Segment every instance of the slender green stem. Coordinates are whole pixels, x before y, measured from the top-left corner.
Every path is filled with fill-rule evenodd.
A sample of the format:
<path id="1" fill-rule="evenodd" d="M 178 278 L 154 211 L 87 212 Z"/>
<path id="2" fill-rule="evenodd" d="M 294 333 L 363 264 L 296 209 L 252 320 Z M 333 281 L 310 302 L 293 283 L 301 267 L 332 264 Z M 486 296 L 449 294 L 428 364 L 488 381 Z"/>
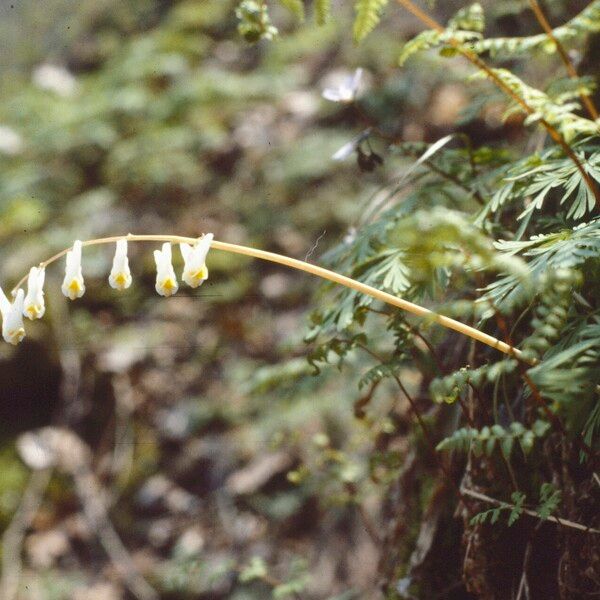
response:
<path id="1" fill-rule="evenodd" d="M 341 285 L 396 307 L 472 338 L 504 353 L 513 356 L 519 360 L 523 360 L 521 351 L 506 343 L 477 329 L 448 317 L 436 313 L 426 308 L 388 293 L 346 276 L 313 264 L 283 255 L 249 247 L 213 240 L 211 244 L 211 248 L 218 250 L 260 259 L 305 272 Z M 129 234 L 124 236 L 114 236 L 83 241 L 82 246 L 89 246 L 114 243 L 122 239 L 132 242 L 139 242 L 146 241 L 196 244 L 198 238 L 194 238 L 172 235 L 139 235 Z M 66 255 L 70 248 L 66 248 L 46 260 L 41 262 L 39 266 L 44 268 Z M 24 276 L 17 284 L 13 290 L 13 295 L 23 284 L 28 276 Z"/>

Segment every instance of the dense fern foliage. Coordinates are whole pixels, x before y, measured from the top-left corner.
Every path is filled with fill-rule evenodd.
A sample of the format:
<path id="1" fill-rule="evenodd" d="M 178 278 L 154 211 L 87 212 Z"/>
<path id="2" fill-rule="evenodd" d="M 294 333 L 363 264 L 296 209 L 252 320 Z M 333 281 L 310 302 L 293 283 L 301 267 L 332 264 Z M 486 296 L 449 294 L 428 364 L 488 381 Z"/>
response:
<path id="1" fill-rule="evenodd" d="M 415 416 L 415 435 L 449 497 L 447 502 L 463 514 L 463 552 L 476 545 L 476 557 L 465 558 L 462 576 L 467 590 L 481 598 L 591 598 L 600 588 L 596 536 L 554 523 L 542 537 L 554 548 L 545 558 L 550 587 L 531 574 L 527 561 L 540 523 L 552 513 L 594 530 L 600 523 L 600 480 L 597 475 L 600 441 L 600 128 L 593 98 L 599 72 L 575 73 L 574 52 L 585 53 L 590 36 L 600 31 L 600 1 L 594 0 L 577 14 L 561 13 L 567 20 L 553 30 L 524 37 L 486 37 L 484 11 L 479 4 L 465 6 L 443 26 L 423 30 L 397 51 L 399 63 L 423 60 L 423 52 L 437 51 L 442 58 L 470 65 L 469 85 L 482 87 L 449 139 L 431 144 L 379 139 L 388 146 L 386 161 L 413 161 L 400 182 L 392 181 L 368 205 L 361 223 L 324 257 L 331 267 L 384 290 L 464 320 L 522 350 L 522 356 L 508 357 L 393 311 L 352 291 L 331 289 L 312 318 L 308 342 L 315 345 L 312 364 L 363 365 L 355 356 L 364 350 L 374 365 L 366 369 L 360 386 L 370 392 L 359 401 L 358 415 L 363 417 L 373 392 L 388 381 L 404 394 Z M 397 550 L 404 542 L 391 533 L 386 550 L 398 560 L 386 571 L 389 597 L 441 598 Z M 503 104 L 504 119 L 521 129 L 516 144 L 506 137 L 488 146 L 470 137 L 487 102 Z M 401 8 L 384 0 L 356 0 L 353 36 L 359 42 L 376 28 L 384 11 L 397 13 Z M 550 54 L 558 59 L 551 76 L 524 82 L 519 60 L 544 62 Z M 491 565 L 513 543 L 523 567 L 499 577 Z M 368 130 L 356 144 L 360 167 L 367 135 L 374 144 L 381 134 L 375 115 Z M 313 3 L 318 22 L 326 21 L 330 2 Z M 464 493 L 480 491 L 497 502 L 493 507 Z M 302 18 L 303 12 L 296 2 L 282 2 Z M 409 2 L 402 3 L 418 17 L 421 13 Z M 500 516 L 507 510 L 510 533 Z M 579 558 L 573 554 L 574 544 L 583 549 Z M 567 77 L 563 75 L 559 55 L 565 60 Z"/>

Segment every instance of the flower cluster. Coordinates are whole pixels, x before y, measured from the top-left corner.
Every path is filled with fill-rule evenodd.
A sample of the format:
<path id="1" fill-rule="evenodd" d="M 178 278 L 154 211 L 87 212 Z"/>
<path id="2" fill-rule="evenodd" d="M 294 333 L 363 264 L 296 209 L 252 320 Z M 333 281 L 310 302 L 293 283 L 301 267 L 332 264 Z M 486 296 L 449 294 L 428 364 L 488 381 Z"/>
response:
<path id="1" fill-rule="evenodd" d="M 6 342 L 17 345 L 25 336 L 23 316 L 33 320 L 42 318 L 45 312 L 44 288 L 45 270 L 42 264 L 38 267 L 32 267 L 27 278 L 27 294 L 21 289 L 16 290 L 12 303 L 0 287 L 0 311 L 2 318 L 2 336 Z M 206 266 L 206 258 L 214 236 L 210 233 L 205 235 L 194 244 L 180 243 L 180 249 L 184 263 L 182 278 L 190 287 L 196 288 L 208 279 L 208 270 Z M 72 300 L 79 298 L 85 293 L 85 285 L 82 270 L 82 242 L 77 240 L 66 254 L 65 276 L 61 288 L 63 295 Z M 168 297 L 176 293 L 179 286 L 172 262 L 172 246 L 170 242 L 165 242 L 161 249 L 154 252 L 156 267 L 156 278 L 155 289 L 160 295 Z M 118 290 L 125 290 L 131 286 L 132 278 L 127 254 L 128 248 L 127 239 L 119 239 L 116 243 L 116 249 L 108 280 L 111 287 Z"/>

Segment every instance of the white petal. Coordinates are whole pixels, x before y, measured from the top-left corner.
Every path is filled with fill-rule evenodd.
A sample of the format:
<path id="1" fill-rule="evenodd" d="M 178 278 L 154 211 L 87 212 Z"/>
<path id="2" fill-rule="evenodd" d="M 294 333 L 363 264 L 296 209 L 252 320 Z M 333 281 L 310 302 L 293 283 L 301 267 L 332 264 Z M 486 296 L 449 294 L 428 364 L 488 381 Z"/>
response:
<path id="1" fill-rule="evenodd" d="M 343 99 L 339 89 L 327 88 L 323 90 L 322 95 L 324 99 L 334 102 L 339 102 L 343 101 Z"/>
<path id="2" fill-rule="evenodd" d="M 168 297 L 174 294 L 178 291 L 178 284 L 174 270 L 171 262 L 172 256 L 171 244 L 167 242 L 162 245 L 162 250 L 155 250 L 154 254 L 157 270 L 155 288 L 158 294 Z"/>
<path id="3" fill-rule="evenodd" d="M 186 243 L 180 243 L 180 249 L 184 263 L 187 263 L 190 259 L 192 251 L 192 247 L 190 244 Z"/>
<path id="4" fill-rule="evenodd" d="M 72 300 L 79 298 L 85 293 L 85 287 L 82 272 L 81 262 L 82 254 L 82 241 L 75 241 L 71 250 L 66 254 L 66 264 L 65 277 L 61 289 L 63 294 Z"/>
<path id="5" fill-rule="evenodd" d="M 203 264 L 210 249 L 212 241 L 214 238 L 214 234 L 208 233 L 201 238 L 196 247 L 196 259 Z"/>
<path id="6" fill-rule="evenodd" d="M 10 309 L 10 302 L 1 287 L 0 288 L 0 312 L 2 316 L 3 319 L 5 319 L 7 314 Z"/>
<path id="7" fill-rule="evenodd" d="M 351 80 L 351 87 L 354 97 L 357 93 L 362 80 L 363 73 L 363 69 L 359 67 L 356 69 L 354 74 Z"/>
<path id="8" fill-rule="evenodd" d="M 3 312 L 2 335 L 5 341 L 16 346 L 25 336 L 23 320 L 24 291 L 19 288 L 14 301 L 9 307 L 8 311 Z"/>
<path id="9" fill-rule="evenodd" d="M 24 302 L 23 315 L 32 320 L 42 318 L 45 313 L 44 293 L 43 289 L 45 278 L 45 269 L 42 268 L 32 267 L 28 277 L 28 287 Z"/>
<path id="10" fill-rule="evenodd" d="M 351 156 L 356 149 L 356 145 L 355 141 L 350 141 L 344 145 L 337 151 L 332 156 L 332 160 L 337 161 L 341 161 L 345 160 Z"/>
<path id="11" fill-rule="evenodd" d="M 129 288 L 132 282 L 132 280 L 127 253 L 127 240 L 123 239 L 117 241 L 116 246 L 115 254 L 113 259 L 113 263 L 109 277 L 109 284 L 113 289 L 123 290 Z"/>

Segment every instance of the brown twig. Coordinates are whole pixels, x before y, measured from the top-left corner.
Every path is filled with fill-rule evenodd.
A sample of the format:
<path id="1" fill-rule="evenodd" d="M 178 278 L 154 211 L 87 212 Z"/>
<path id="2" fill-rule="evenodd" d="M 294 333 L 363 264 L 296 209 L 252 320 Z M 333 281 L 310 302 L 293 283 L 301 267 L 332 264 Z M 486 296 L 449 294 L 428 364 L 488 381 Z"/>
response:
<path id="1" fill-rule="evenodd" d="M 47 468 L 33 472 L 30 478 L 17 510 L 2 537 L 2 578 L 0 588 L 0 597 L 4 600 L 13 600 L 17 597 L 22 567 L 21 554 L 26 533 L 30 526 L 38 510 L 52 475 L 53 468 Z"/>
<path id="2" fill-rule="evenodd" d="M 569 77 L 577 80 L 578 76 L 576 69 L 562 44 L 555 36 L 552 28 L 546 18 L 537 0 L 529 0 L 530 6 L 536 18 L 550 39 L 554 44 L 566 68 Z M 597 120 L 599 116 L 598 112 L 590 96 L 582 90 L 580 90 L 580 97 L 588 112 L 593 120 Z"/>
<path id="3" fill-rule="evenodd" d="M 446 41 L 464 57 L 489 77 L 499 89 L 515 102 L 529 115 L 533 115 L 536 111 L 508 85 L 475 53 L 454 37 L 450 37 Z M 539 123 L 545 128 L 552 139 L 562 148 L 564 152 L 575 165 L 589 188 L 592 192 L 596 200 L 596 204 L 600 207 L 600 193 L 594 181 L 586 171 L 579 158 L 557 129 L 544 118 L 540 118 Z M 437 32 L 442 33 L 446 31 L 444 27 L 410 0 L 397 0 L 397 2 L 426 25 Z"/>
<path id="4" fill-rule="evenodd" d="M 515 506 L 507 502 L 501 501 L 471 489 L 463 487 L 462 486 L 461 491 L 462 494 L 487 503 L 497 506 L 513 509 Z M 548 516 L 545 520 L 549 521 L 562 526 L 567 527 L 588 533 L 596 534 L 600 534 L 600 530 L 586 526 L 576 522 L 552 516 Z M 544 520 L 538 513 L 532 510 L 524 508 L 520 508 L 523 513 L 541 520 Z"/>

